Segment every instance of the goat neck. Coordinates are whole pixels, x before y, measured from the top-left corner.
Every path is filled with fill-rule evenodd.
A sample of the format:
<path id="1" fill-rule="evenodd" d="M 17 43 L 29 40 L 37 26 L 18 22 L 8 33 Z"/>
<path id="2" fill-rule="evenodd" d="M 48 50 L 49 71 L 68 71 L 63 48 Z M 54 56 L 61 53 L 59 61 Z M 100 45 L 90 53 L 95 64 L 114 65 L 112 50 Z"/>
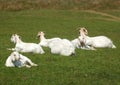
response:
<path id="1" fill-rule="evenodd" d="M 15 37 L 16 43 L 21 43 L 23 41 L 18 37 L 20 36 L 17 36 Z"/>
<path id="2" fill-rule="evenodd" d="M 43 36 L 45 35 L 41 35 L 40 37 L 40 41 L 46 40 L 47 39 Z"/>

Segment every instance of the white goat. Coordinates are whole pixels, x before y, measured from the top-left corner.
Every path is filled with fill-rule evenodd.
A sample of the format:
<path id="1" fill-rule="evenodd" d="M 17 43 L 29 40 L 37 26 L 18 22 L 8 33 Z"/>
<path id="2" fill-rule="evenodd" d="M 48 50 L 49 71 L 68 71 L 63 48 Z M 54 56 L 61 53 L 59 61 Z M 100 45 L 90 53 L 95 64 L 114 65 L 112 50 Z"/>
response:
<path id="1" fill-rule="evenodd" d="M 45 53 L 41 46 L 39 44 L 31 43 L 27 43 L 23 42 L 17 34 L 13 34 L 11 38 L 11 42 L 13 42 L 17 45 L 14 46 L 16 47 L 11 49 L 19 52 L 30 52 L 42 54 Z"/>
<path id="2" fill-rule="evenodd" d="M 116 47 L 109 38 L 105 36 L 101 36 L 91 37 L 87 36 L 88 33 L 86 29 L 85 28 L 81 28 L 80 31 L 80 37 L 79 37 L 81 45 L 89 48 L 93 50 L 94 50 L 94 47 L 101 48 L 107 48 L 105 47 L 110 48 L 116 48 Z"/>
<path id="3" fill-rule="evenodd" d="M 56 38 L 46 39 L 45 37 L 45 33 L 41 31 L 42 32 L 38 32 L 37 37 L 41 38 L 40 39 L 40 43 L 39 44 L 44 47 L 48 47 L 49 46 L 49 42 L 50 43 L 53 41 L 58 40 L 56 41 L 62 40 L 60 38 Z"/>
<path id="4" fill-rule="evenodd" d="M 30 59 L 25 56 L 23 56 L 23 55 L 18 53 L 18 52 L 15 51 L 11 53 L 11 54 L 7 59 L 5 65 L 7 67 L 26 67 L 30 68 L 32 66 L 37 66 L 37 64 L 33 63 Z"/>
<path id="5" fill-rule="evenodd" d="M 81 44 L 79 40 L 79 38 L 75 38 L 77 39 L 71 40 L 71 42 L 75 48 L 81 48 Z"/>
<path id="6" fill-rule="evenodd" d="M 48 47 L 51 49 L 51 53 L 55 54 L 59 54 L 64 56 L 68 56 L 74 54 L 75 54 L 75 49 L 71 42 L 70 41 L 66 39 L 62 39 L 58 38 L 47 39 L 44 37 L 44 33 L 43 32 L 39 32 L 38 35 L 40 38 L 40 45 Z"/>
<path id="7" fill-rule="evenodd" d="M 75 54 L 75 49 L 71 42 L 70 41 L 66 39 L 61 39 L 63 40 L 55 41 L 51 42 L 48 47 L 51 49 L 51 53 L 55 54 L 59 54 L 65 56 L 69 56 Z"/>
<path id="8" fill-rule="evenodd" d="M 89 46 L 83 46 L 81 42 L 80 41 L 79 37 L 73 40 L 71 40 L 72 45 L 73 43 L 74 48 L 83 49 L 87 50 L 91 50 L 92 48 Z M 93 48 L 93 50 L 94 50 L 94 49 Z"/>

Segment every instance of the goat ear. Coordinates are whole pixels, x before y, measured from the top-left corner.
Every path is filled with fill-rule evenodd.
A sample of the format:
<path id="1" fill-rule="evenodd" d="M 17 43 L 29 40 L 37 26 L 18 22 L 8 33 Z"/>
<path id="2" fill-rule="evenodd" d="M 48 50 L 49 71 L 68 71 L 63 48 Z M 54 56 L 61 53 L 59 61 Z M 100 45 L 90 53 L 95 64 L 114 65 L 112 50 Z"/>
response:
<path id="1" fill-rule="evenodd" d="M 86 35 L 88 35 L 88 31 L 86 29 Z"/>
<path id="2" fill-rule="evenodd" d="M 85 35 L 88 35 L 88 32 L 86 28 L 85 31 Z"/>

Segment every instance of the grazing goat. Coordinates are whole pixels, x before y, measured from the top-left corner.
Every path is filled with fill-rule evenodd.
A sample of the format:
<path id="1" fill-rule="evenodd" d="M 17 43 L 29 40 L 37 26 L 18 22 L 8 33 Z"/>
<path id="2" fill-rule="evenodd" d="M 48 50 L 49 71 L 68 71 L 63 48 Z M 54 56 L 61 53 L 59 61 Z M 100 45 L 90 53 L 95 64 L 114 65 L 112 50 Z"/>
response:
<path id="1" fill-rule="evenodd" d="M 79 38 L 80 42 L 83 47 L 87 47 L 93 50 L 94 50 L 94 47 L 99 48 L 107 48 L 105 47 L 110 48 L 116 48 L 116 47 L 109 38 L 105 36 L 101 36 L 91 37 L 87 36 L 88 32 L 87 31 L 85 28 L 81 28 L 79 32 L 80 32 L 80 37 Z"/>
<path id="2" fill-rule="evenodd" d="M 32 66 L 37 66 L 37 64 L 33 63 L 30 59 L 25 56 L 23 56 L 23 55 L 18 53 L 18 52 L 15 51 L 11 53 L 11 54 L 7 59 L 5 65 L 7 67 L 26 67 L 30 68 Z"/>
<path id="3" fill-rule="evenodd" d="M 40 45 L 48 47 L 51 49 L 51 53 L 55 54 L 59 54 L 65 56 L 69 56 L 73 54 L 75 54 L 75 49 L 71 42 L 70 41 L 66 39 L 62 39 L 58 38 L 47 39 L 44 37 L 44 33 L 43 32 L 39 32 L 38 35 L 39 38 L 40 36 Z"/>
<path id="4" fill-rule="evenodd" d="M 30 52 L 42 54 L 45 53 L 41 46 L 39 44 L 31 43 L 27 43 L 23 42 L 17 34 L 13 34 L 11 38 L 11 42 L 14 42 L 16 44 L 14 49 L 13 47 L 11 50 L 14 50 L 20 52 Z"/>

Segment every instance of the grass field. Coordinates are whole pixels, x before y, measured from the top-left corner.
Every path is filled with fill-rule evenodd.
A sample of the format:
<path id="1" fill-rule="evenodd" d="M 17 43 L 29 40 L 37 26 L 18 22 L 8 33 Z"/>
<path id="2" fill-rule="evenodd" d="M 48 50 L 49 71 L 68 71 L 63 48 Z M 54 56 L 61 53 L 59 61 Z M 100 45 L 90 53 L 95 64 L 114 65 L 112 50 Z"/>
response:
<path id="1" fill-rule="evenodd" d="M 56 10 L 49 10 L 43 9 L 45 10 L 26 10 L 13 12 L 9 11 L 0 11 L 0 58 L 1 56 L 0 63 L 0 85 L 120 85 L 120 50 L 119 52 L 120 46 L 120 11 L 104 11 L 104 13 L 92 11 L 88 11 Z M 46 37 L 48 38 L 57 37 L 66 38 L 70 40 L 74 39 L 74 38 L 78 37 L 78 27 L 86 27 L 89 33 L 89 36 L 105 35 L 112 39 L 114 43 L 117 47 L 116 49 L 110 49 L 106 48 L 102 49 L 98 49 L 95 51 L 91 51 L 76 49 L 76 56 L 71 56 L 69 57 L 51 54 L 49 48 L 42 48 L 44 49 L 46 53 L 42 55 L 38 54 L 26 53 L 21 53 L 31 59 L 34 62 L 40 66 L 36 67 L 33 67 L 29 69 L 27 68 L 8 68 L 4 65 L 7 58 L 10 54 L 12 52 L 5 49 L 14 47 L 14 44 L 10 42 L 10 38 L 13 33 L 17 33 L 21 36 L 23 41 L 28 42 L 40 43 L 39 42 L 39 41 L 40 40 L 36 39 L 36 36 L 39 31 L 43 31 L 46 33 Z"/>

